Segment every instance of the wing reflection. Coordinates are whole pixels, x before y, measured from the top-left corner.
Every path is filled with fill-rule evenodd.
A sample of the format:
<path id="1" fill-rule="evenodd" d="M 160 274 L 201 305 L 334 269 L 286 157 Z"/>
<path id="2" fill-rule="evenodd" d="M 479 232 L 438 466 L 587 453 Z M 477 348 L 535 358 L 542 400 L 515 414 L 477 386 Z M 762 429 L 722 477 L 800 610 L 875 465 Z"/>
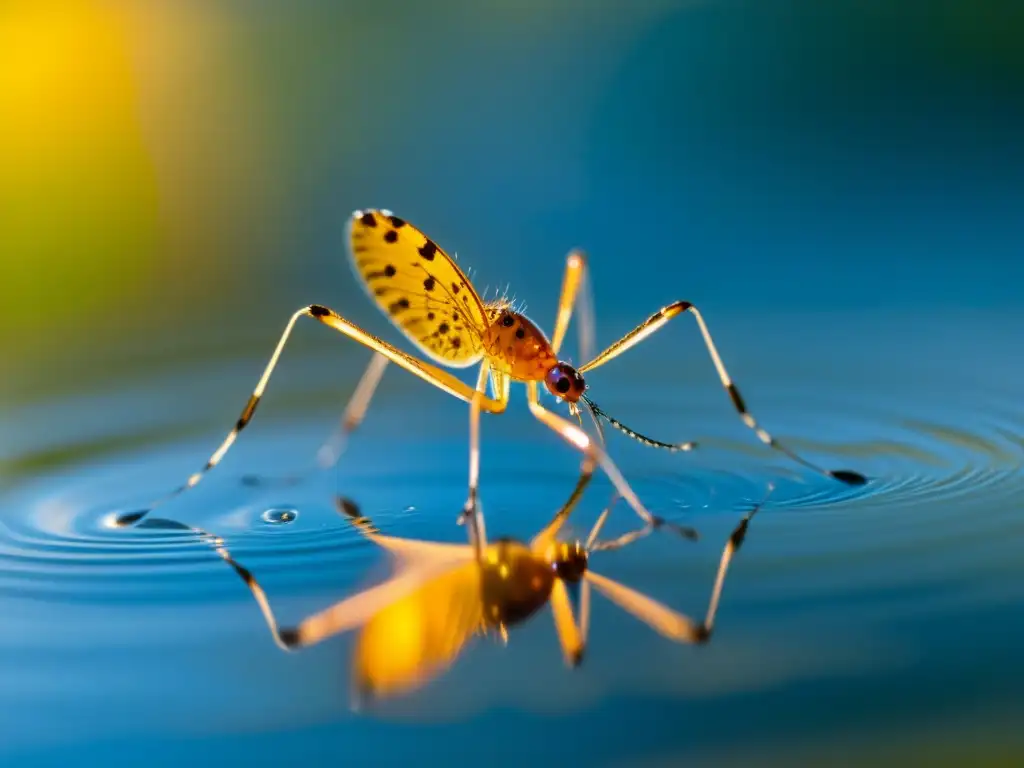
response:
<path id="1" fill-rule="evenodd" d="M 358 628 L 352 664 L 353 691 L 359 704 L 413 692 L 449 669 L 474 636 L 489 635 L 507 638 L 509 628 L 529 618 L 550 601 L 559 641 L 567 664 L 574 667 L 582 661 L 587 641 L 591 587 L 662 635 L 679 643 L 704 643 L 710 638 L 724 581 L 730 562 L 743 541 L 750 520 L 767 500 L 767 496 L 744 517 L 725 544 L 705 619 L 700 623 L 632 589 L 590 570 L 591 553 L 623 547 L 668 524 L 655 518 L 643 528 L 604 542 L 598 538 L 611 506 L 604 511 L 584 541 L 563 541 L 557 535 L 582 494 L 587 478 L 583 478 L 550 523 L 527 544 L 506 537 L 487 543 L 477 558 L 474 547 L 383 535 L 350 500 L 338 499 L 338 509 L 362 535 L 389 552 L 392 562 L 391 577 L 304 619 L 295 627 L 279 628 L 265 594 L 249 570 L 233 559 L 221 540 L 201 531 L 165 521 L 158 522 L 190 530 L 210 539 L 221 557 L 236 571 L 251 590 L 279 647 L 291 651 Z M 575 619 L 567 585 L 580 585 L 580 622 Z"/>

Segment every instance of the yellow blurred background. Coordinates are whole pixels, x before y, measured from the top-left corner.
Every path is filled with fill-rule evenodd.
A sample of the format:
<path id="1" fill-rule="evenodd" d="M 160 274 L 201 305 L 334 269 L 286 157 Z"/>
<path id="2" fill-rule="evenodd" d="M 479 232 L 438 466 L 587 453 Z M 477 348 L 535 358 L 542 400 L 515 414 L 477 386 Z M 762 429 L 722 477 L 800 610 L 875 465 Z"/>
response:
<path id="1" fill-rule="evenodd" d="M 0 4 L 0 252 L 4 271 L 0 286 L 0 338 L 11 366 L 4 377 L 4 390 L 25 393 L 52 385 L 51 377 L 91 369 L 89 359 L 120 343 L 150 340 L 157 348 L 188 307 L 208 305 L 218 296 L 230 304 L 229 276 L 240 262 L 238 232 L 270 227 L 273 170 L 259 109 L 246 85 L 254 81 L 240 72 L 233 29 L 211 4 L 191 2 L 115 3 L 84 0 L 19 0 Z"/>

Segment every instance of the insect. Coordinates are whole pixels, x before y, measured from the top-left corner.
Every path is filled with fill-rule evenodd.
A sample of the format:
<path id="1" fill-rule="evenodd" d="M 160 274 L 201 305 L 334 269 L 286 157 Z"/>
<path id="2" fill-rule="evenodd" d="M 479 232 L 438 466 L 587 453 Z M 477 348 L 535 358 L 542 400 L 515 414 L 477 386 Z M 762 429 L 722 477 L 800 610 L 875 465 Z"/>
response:
<path id="1" fill-rule="evenodd" d="M 354 426 L 365 411 L 388 360 L 443 391 L 470 403 L 470 441 L 468 495 L 461 520 L 473 518 L 478 529 L 483 523 L 478 511 L 480 412 L 499 413 L 506 411 L 512 381 L 525 384 L 529 410 L 536 418 L 586 455 L 580 471 L 599 464 L 614 484 L 617 491 L 646 523 L 652 518 L 600 444 L 580 427 L 540 404 L 540 386 L 568 406 L 571 414 L 579 417 L 581 403 L 599 427 L 602 418 L 617 429 L 648 446 L 671 450 L 692 449 L 693 443 L 670 444 L 648 438 L 607 414 L 591 399 L 583 376 L 625 353 L 682 313 L 693 314 L 720 380 L 741 419 L 766 444 L 816 472 L 854 486 L 867 482 L 863 475 L 849 470 L 826 470 L 806 460 L 775 440 L 753 417 L 721 360 L 701 313 L 688 300 L 668 304 L 583 365 L 574 367 L 557 356 L 565 337 L 586 270 L 585 254 L 575 249 L 568 255 L 551 339 L 505 298 L 485 302 L 457 264 L 437 243 L 414 226 L 386 210 L 354 211 L 348 222 L 349 248 L 352 264 L 369 296 L 430 362 L 417 358 L 370 334 L 325 306 L 313 304 L 294 312 L 254 390 L 234 426 L 203 467 L 161 502 L 196 485 L 208 471 L 217 465 L 253 417 L 296 321 L 309 316 L 376 352 L 347 410 L 346 425 Z M 475 388 L 438 366 L 458 369 L 480 364 Z M 149 509 L 121 516 L 121 525 L 139 521 Z"/>
<path id="2" fill-rule="evenodd" d="M 632 589 L 593 571 L 589 566 L 592 553 L 620 548 L 653 531 L 655 523 L 611 540 L 597 540 L 612 505 L 602 512 L 585 541 L 564 541 L 558 535 L 582 494 L 588 478 L 581 477 L 568 501 L 528 544 L 506 537 L 484 545 L 478 555 L 475 547 L 383 535 L 353 502 L 338 498 L 338 507 L 362 535 L 387 551 L 394 564 L 391 577 L 307 618 L 294 627 L 280 629 L 264 592 L 250 571 L 236 562 L 217 539 L 217 552 L 240 575 L 252 592 L 276 643 L 286 652 L 315 644 L 330 637 L 360 628 L 353 657 L 353 690 L 357 704 L 411 692 L 438 676 L 451 666 L 473 637 L 491 635 L 507 641 L 509 628 L 528 619 L 549 601 L 565 662 L 573 668 L 581 662 L 587 644 L 591 587 L 667 638 L 681 643 L 703 643 L 710 640 L 728 566 L 743 542 L 751 519 L 768 499 L 768 495 L 742 518 L 724 547 L 705 618 L 699 623 Z M 579 584 L 579 621 L 575 619 L 569 586 Z"/>

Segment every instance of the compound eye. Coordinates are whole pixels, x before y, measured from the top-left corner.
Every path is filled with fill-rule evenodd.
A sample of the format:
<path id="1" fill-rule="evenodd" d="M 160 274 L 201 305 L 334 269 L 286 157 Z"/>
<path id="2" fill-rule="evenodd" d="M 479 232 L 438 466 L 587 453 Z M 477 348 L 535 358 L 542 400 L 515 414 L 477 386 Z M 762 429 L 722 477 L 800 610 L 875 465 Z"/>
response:
<path id="1" fill-rule="evenodd" d="M 504 314 L 502 318 L 501 323 L 503 327 L 511 327 L 515 321 L 512 315 L 508 314 Z"/>
<path id="2" fill-rule="evenodd" d="M 564 363 L 559 363 L 545 374 L 544 384 L 550 393 L 571 403 L 577 402 L 585 390 L 583 379 L 572 367 Z"/>

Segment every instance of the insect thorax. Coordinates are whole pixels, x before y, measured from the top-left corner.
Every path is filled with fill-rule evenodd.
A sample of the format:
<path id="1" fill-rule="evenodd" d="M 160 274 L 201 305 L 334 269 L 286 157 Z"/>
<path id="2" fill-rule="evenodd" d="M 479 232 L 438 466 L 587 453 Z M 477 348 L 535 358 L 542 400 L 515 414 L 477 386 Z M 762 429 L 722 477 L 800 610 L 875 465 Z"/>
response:
<path id="1" fill-rule="evenodd" d="M 489 323 L 483 339 L 483 349 L 492 366 L 518 381 L 540 381 L 557 362 L 557 358 L 549 340 L 541 329 L 524 315 L 506 308 L 488 307 Z"/>
<path id="2" fill-rule="evenodd" d="M 546 603 L 549 598 L 555 575 L 551 565 L 531 552 L 526 545 L 511 539 L 498 539 L 489 546 L 484 558 L 482 577 L 482 592 L 485 622 L 492 625 L 510 625 L 526 619 Z"/>

